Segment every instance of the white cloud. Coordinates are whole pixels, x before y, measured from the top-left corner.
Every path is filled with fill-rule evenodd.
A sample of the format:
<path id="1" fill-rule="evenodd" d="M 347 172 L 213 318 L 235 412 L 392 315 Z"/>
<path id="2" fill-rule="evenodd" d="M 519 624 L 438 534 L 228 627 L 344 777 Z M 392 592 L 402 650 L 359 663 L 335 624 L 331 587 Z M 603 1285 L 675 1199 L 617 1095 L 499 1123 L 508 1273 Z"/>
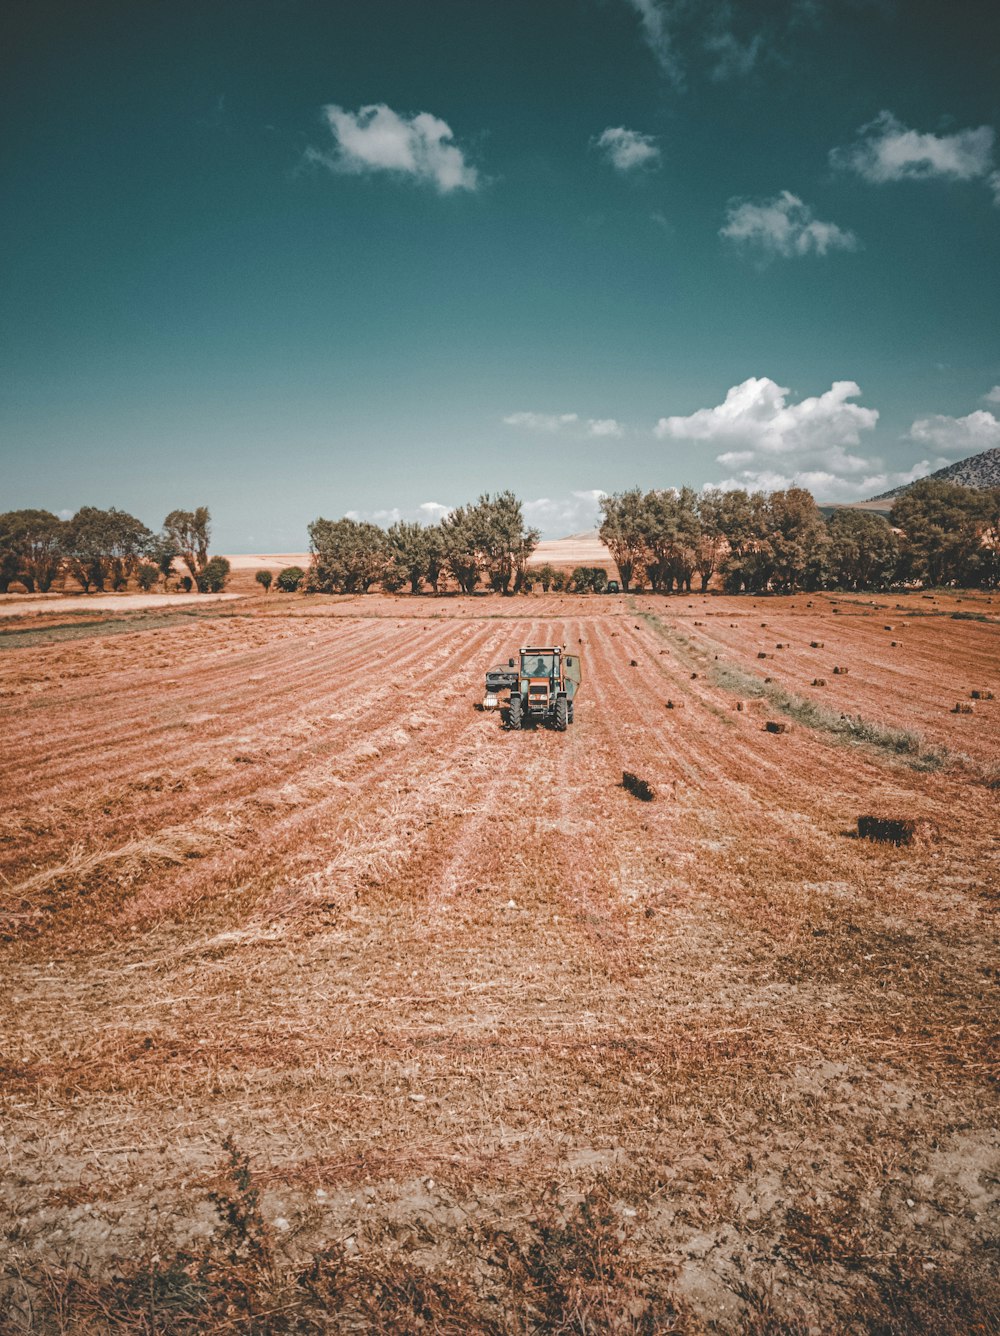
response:
<path id="1" fill-rule="evenodd" d="M 505 416 L 503 420 L 505 424 L 513 427 L 536 431 L 555 432 L 564 427 L 575 424 L 579 421 L 578 415 L 574 413 L 555 414 L 526 411 L 520 411 Z"/>
<path id="2" fill-rule="evenodd" d="M 803 469 L 783 473 L 771 470 L 746 470 L 713 485 L 713 489 L 726 490 L 736 488 L 767 491 L 784 490 L 790 487 L 802 487 L 808 489 L 819 502 L 846 502 L 872 497 L 925 476 L 947 461 L 924 459 L 907 471 L 870 471 L 859 477 L 847 479 L 827 470 L 817 469 Z"/>
<path id="3" fill-rule="evenodd" d="M 615 418 L 582 420 L 577 413 L 565 413 L 559 414 L 522 411 L 506 415 L 502 420 L 506 425 L 531 431 L 553 433 L 570 428 L 578 428 L 584 430 L 588 435 L 600 437 L 620 437 L 624 435 L 624 428 Z"/>
<path id="4" fill-rule="evenodd" d="M 762 48 L 763 38 L 759 33 L 746 43 L 741 43 L 732 32 L 727 29 L 710 36 L 705 43 L 705 48 L 717 56 L 716 63 L 711 72 L 712 79 L 718 82 L 732 77 L 748 75 L 756 65 Z"/>
<path id="5" fill-rule="evenodd" d="M 993 196 L 993 201 L 996 206 L 1000 208 L 1000 171 L 994 171 L 989 176 L 986 183 L 992 192 Z"/>
<path id="6" fill-rule="evenodd" d="M 682 66 L 676 53 L 670 28 L 673 6 L 665 0 L 626 0 L 639 17 L 644 38 L 663 72 L 675 86 L 680 87 L 683 82 Z"/>
<path id="7" fill-rule="evenodd" d="M 720 236 L 737 244 L 755 248 L 766 254 L 788 257 L 803 256 L 813 252 L 822 256 L 832 249 L 855 250 L 859 244 L 854 234 L 834 224 L 814 218 L 810 207 L 789 191 L 784 191 L 773 199 L 757 201 L 735 200 L 730 202 L 724 226 L 720 230 Z"/>
<path id="8" fill-rule="evenodd" d="M 640 132 L 620 127 L 607 127 L 594 142 L 597 148 L 602 151 L 607 161 L 622 173 L 642 168 L 651 169 L 659 165 L 661 156 L 659 148 L 654 137 Z"/>
<path id="9" fill-rule="evenodd" d="M 357 522 L 367 522 L 386 527 L 403 519 L 403 514 L 397 506 L 389 509 L 377 509 L 369 511 L 349 510 L 345 512 L 344 518 Z"/>
<path id="10" fill-rule="evenodd" d="M 543 497 L 523 503 L 523 511 L 527 522 L 540 529 L 542 536 L 556 538 L 597 528 L 601 521 L 600 500 L 606 494 L 601 488 L 581 491 L 575 491 L 566 496 L 558 498 Z"/>
<path id="11" fill-rule="evenodd" d="M 852 452 L 865 432 L 875 428 L 879 412 L 850 402 L 861 393 L 857 384 L 850 381 L 835 382 L 824 394 L 789 404 L 789 391 L 768 378 L 752 378 L 729 390 L 723 403 L 688 415 L 661 418 L 654 431 L 660 439 L 704 442 L 717 453 L 716 462 L 738 471 L 718 486 L 773 490 L 795 485 L 809 488 L 824 499 L 851 499 L 872 494 L 871 476 L 881 477 L 879 463 Z"/>
<path id="12" fill-rule="evenodd" d="M 429 522 L 434 522 L 450 513 L 452 508 L 435 501 L 429 501 L 420 504 L 418 508 L 422 515 Z"/>
<path id="13" fill-rule="evenodd" d="M 334 151 L 331 155 L 311 149 L 306 152 L 308 160 L 322 163 L 334 171 L 357 174 L 384 171 L 431 183 L 443 194 L 462 189 L 472 191 L 478 188 L 479 178 L 476 168 L 468 163 L 462 150 L 454 142 L 451 128 L 445 121 L 425 112 L 404 116 L 381 103 L 364 106 L 356 114 L 333 104 L 323 107 L 323 114 L 334 140 Z"/>
<path id="14" fill-rule="evenodd" d="M 837 381 L 822 395 L 791 404 L 785 400 L 790 391 L 766 377 L 751 378 L 729 390 L 723 403 L 711 408 L 701 409 L 690 415 L 661 418 L 654 429 L 660 439 L 688 439 L 766 454 L 781 454 L 817 449 L 843 451 L 846 446 L 859 444 L 861 432 L 875 427 L 879 411 L 848 402 L 862 393 L 853 381 Z"/>
<path id="15" fill-rule="evenodd" d="M 907 179 L 931 179 L 970 180 L 988 176 L 992 186 L 994 130 L 986 125 L 940 136 L 908 129 L 890 111 L 882 111 L 875 119 L 860 128 L 858 140 L 852 145 L 831 150 L 830 159 L 833 166 L 855 172 L 868 181 L 879 184 Z"/>
<path id="16" fill-rule="evenodd" d="M 616 419 L 588 419 L 587 428 L 588 434 L 597 437 L 622 437 L 624 433 L 624 427 Z"/>
<path id="17" fill-rule="evenodd" d="M 992 412 L 977 410 L 961 418 L 939 415 L 935 415 L 914 421 L 909 432 L 910 438 L 920 444 L 931 445 L 944 454 L 963 456 L 975 454 L 989 449 L 1000 448 L 1000 423 Z"/>
<path id="18" fill-rule="evenodd" d="M 982 397 L 985 402 L 995 404 L 1000 404 L 1000 385 L 996 385 Z"/>

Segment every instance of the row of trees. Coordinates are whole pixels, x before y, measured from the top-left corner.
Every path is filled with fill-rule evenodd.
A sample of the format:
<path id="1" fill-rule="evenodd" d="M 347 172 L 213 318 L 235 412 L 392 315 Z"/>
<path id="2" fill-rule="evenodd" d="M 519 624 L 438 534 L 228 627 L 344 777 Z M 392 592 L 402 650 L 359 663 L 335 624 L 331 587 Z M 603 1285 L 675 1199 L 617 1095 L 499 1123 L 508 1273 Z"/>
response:
<path id="1" fill-rule="evenodd" d="M 926 478 L 897 498 L 889 520 L 873 512 L 839 508 L 826 520 L 807 489 L 795 488 L 769 493 L 740 490 L 696 492 L 690 488 L 643 491 L 637 488 L 603 498 L 600 536 L 612 553 L 625 591 L 649 586 L 656 592 L 691 591 L 695 579 L 703 592 L 716 578 L 727 592 L 788 591 L 819 588 L 882 589 L 896 583 L 1000 585 L 1000 489 L 974 489 Z M 528 569 L 528 560 L 538 543 L 538 531 L 525 524 L 521 504 L 509 490 L 457 508 L 436 525 L 397 522 L 388 529 L 350 519 L 317 519 L 309 527 L 313 563 L 303 582 L 306 590 L 358 593 L 378 584 L 387 591 L 432 589 L 436 594 L 445 579 L 467 594 L 481 585 L 500 593 L 515 593 L 539 583 L 544 590 L 602 591 L 608 576 L 601 568 L 579 567 L 570 575 L 549 565 Z"/>
<path id="2" fill-rule="evenodd" d="M 600 535 L 614 556 L 625 589 L 650 585 L 655 592 L 690 591 L 696 577 L 703 592 L 716 575 L 727 592 L 786 591 L 817 588 L 880 589 L 894 583 L 997 585 L 1000 580 L 1000 489 L 978 490 L 927 478 L 913 485 L 894 502 L 889 521 L 876 513 L 840 508 L 825 521 L 810 492 L 800 488 L 772 492 L 708 491 L 698 494 L 689 488 L 645 492 L 635 489 L 604 498 Z"/>
<path id="3" fill-rule="evenodd" d="M 521 503 L 509 490 L 492 495 L 484 494 L 474 503 L 457 507 L 435 526 L 399 521 L 385 531 L 376 525 L 347 518 L 334 521 L 318 518 L 309 527 L 312 562 L 305 586 L 312 591 L 350 593 L 368 590 L 375 582 L 391 593 L 407 587 L 418 593 L 425 583 L 437 594 L 443 578 L 450 578 L 464 594 L 473 592 L 481 583 L 501 594 L 520 592 L 525 583 L 528 561 L 538 542 L 539 532 L 525 524 Z"/>
<path id="4" fill-rule="evenodd" d="M 190 574 L 180 576 L 180 585 L 211 593 L 224 587 L 230 566 L 223 557 L 210 557 L 210 511 L 204 506 L 193 511 L 173 510 L 165 518 L 161 531 L 156 534 L 130 513 L 113 507 L 106 510 L 84 505 L 67 521 L 45 510 L 29 509 L 0 513 L 0 592 L 6 592 L 12 583 L 20 583 L 31 593 L 48 591 L 59 577 L 72 577 L 85 591 L 124 590 L 132 580 L 147 591 L 162 581 L 164 587 L 174 571 L 174 562 L 179 560 Z"/>

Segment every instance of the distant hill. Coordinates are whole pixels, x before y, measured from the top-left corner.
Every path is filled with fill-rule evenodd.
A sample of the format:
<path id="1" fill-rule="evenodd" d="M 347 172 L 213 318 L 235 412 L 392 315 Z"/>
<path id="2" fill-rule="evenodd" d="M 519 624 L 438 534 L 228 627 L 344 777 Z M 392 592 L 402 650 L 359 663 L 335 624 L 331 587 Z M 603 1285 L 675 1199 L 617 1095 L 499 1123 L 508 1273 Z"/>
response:
<path id="1" fill-rule="evenodd" d="M 928 476 L 933 479 L 951 482 L 969 487 L 983 489 L 1000 487 L 1000 448 L 993 448 L 965 458 L 938 470 Z M 907 483 L 860 503 L 863 507 L 877 502 L 890 502 L 908 490 L 914 484 Z"/>

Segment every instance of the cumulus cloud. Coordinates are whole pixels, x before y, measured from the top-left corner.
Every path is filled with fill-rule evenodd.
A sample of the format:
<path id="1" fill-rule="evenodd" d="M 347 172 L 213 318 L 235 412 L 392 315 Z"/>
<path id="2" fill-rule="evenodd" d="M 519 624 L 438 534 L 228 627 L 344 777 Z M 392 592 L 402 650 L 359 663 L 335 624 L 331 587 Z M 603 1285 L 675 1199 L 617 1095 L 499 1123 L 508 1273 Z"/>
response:
<path id="1" fill-rule="evenodd" d="M 357 522 L 367 522 L 386 527 L 403 519 L 403 512 L 397 507 L 366 511 L 353 509 L 345 512 L 344 518 Z"/>
<path id="2" fill-rule="evenodd" d="M 503 421 L 506 425 L 531 431 L 553 433 L 569 428 L 581 429 L 591 436 L 604 437 L 620 437 L 624 435 L 624 427 L 616 419 L 581 419 L 577 413 L 566 413 L 558 414 L 521 411 L 504 416 Z"/>
<path id="3" fill-rule="evenodd" d="M 705 442 L 716 454 L 716 462 L 739 471 L 719 486 L 773 489 L 796 485 L 807 487 L 827 499 L 871 495 L 870 476 L 877 476 L 878 463 L 854 453 L 863 433 L 875 428 L 879 412 L 851 402 L 861 394 L 858 384 L 850 381 L 835 382 L 826 393 L 791 403 L 788 389 L 765 377 L 752 378 L 730 389 L 722 403 L 686 416 L 660 418 L 654 431 L 661 440 Z"/>
<path id="4" fill-rule="evenodd" d="M 876 496 L 897 486 L 904 485 L 925 476 L 942 465 L 946 461 L 924 459 L 907 471 L 890 471 L 875 469 L 857 477 L 848 479 L 824 469 L 802 469 L 780 472 L 773 470 L 745 470 L 712 486 L 720 490 L 735 489 L 773 491 L 796 487 L 806 488 L 821 502 L 846 502 Z"/>
<path id="5" fill-rule="evenodd" d="M 833 149 L 830 154 L 831 164 L 836 168 L 853 171 L 868 181 L 879 184 L 907 179 L 944 179 L 965 181 L 985 177 L 992 188 L 994 129 L 986 125 L 942 135 L 920 132 L 907 128 L 890 112 L 884 110 L 870 122 L 860 128 L 855 144 Z"/>
<path id="6" fill-rule="evenodd" d="M 859 243 L 853 233 L 834 224 L 816 219 L 810 207 L 788 190 L 771 199 L 758 201 L 734 200 L 730 202 L 725 222 L 719 235 L 735 244 L 748 247 L 770 256 L 794 257 L 814 253 L 822 256 L 832 249 L 855 250 Z"/>
<path id="7" fill-rule="evenodd" d="M 527 522 L 541 531 L 543 537 L 560 537 L 597 528 L 601 521 L 600 501 L 606 494 L 601 488 L 572 492 L 567 496 L 556 498 L 544 497 L 523 503 L 523 511 Z"/>
<path id="8" fill-rule="evenodd" d="M 450 513 L 452 508 L 435 501 L 428 501 L 420 504 L 418 508 L 421 513 L 421 517 L 428 522 L 435 522 L 446 515 Z"/>
<path id="9" fill-rule="evenodd" d="M 432 184 L 443 194 L 459 190 L 475 191 L 480 183 L 476 168 L 468 163 L 462 149 L 454 142 L 451 128 L 445 121 L 426 112 L 403 116 L 381 102 L 365 106 L 355 113 L 331 103 L 322 110 L 334 142 L 332 154 L 309 149 L 306 158 L 325 165 L 334 171 L 354 174 L 386 172 Z"/>
<path id="10" fill-rule="evenodd" d="M 935 415 L 914 421 L 909 432 L 910 439 L 924 445 L 931 445 L 944 454 L 962 456 L 975 454 L 989 449 L 1000 448 L 1000 421 L 989 411 L 977 410 L 961 418 L 939 415 Z"/>
<path id="11" fill-rule="evenodd" d="M 1000 385 L 996 385 L 982 397 L 986 403 L 1000 404 Z"/>
<path id="12" fill-rule="evenodd" d="M 622 173 L 642 168 L 650 170 L 659 165 L 661 156 L 659 148 L 654 137 L 640 132 L 620 127 L 607 127 L 594 142 L 609 163 Z"/>

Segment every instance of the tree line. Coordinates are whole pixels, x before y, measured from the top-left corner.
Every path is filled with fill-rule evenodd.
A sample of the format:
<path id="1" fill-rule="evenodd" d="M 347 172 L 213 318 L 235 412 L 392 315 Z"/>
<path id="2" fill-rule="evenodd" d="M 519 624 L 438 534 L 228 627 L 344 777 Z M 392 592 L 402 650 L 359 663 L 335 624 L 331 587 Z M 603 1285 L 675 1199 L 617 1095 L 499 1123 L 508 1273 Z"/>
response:
<path id="1" fill-rule="evenodd" d="M 180 561 L 188 572 L 177 580 L 181 589 L 217 592 L 224 587 L 229 574 L 229 562 L 223 557 L 209 555 L 211 519 L 207 506 L 190 511 L 173 510 L 165 517 L 161 530 L 155 533 L 134 516 L 114 507 L 104 510 L 85 505 L 66 521 L 44 509 L 25 509 L 0 513 L 0 592 L 7 592 L 11 584 L 20 583 L 29 593 L 48 592 L 58 579 L 73 578 L 86 591 L 124 590 L 133 581 L 144 591 L 162 584 L 165 589 L 174 572 L 174 563 Z"/>
<path id="2" fill-rule="evenodd" d="M 695 492 L 690 488 L 648 491 L 634 489 L 603 498 L 600 535 L 614 557 L 625 589 L 651 587 L 654 592 L 690 591 L 695 578 L 703 592 L 715 576 L 726 593 L 836 589 L 879 590 L 895 584 L 956 585 L 994 587 L 1000 582 L 1000 489 L 975 489 L 929 478 L 916 483 L 894 501 L 889 519 L 872 512 L 838 507 L 826 520 L 808 489 L 794 488 L 769 493 L 740 490 Z"/>

